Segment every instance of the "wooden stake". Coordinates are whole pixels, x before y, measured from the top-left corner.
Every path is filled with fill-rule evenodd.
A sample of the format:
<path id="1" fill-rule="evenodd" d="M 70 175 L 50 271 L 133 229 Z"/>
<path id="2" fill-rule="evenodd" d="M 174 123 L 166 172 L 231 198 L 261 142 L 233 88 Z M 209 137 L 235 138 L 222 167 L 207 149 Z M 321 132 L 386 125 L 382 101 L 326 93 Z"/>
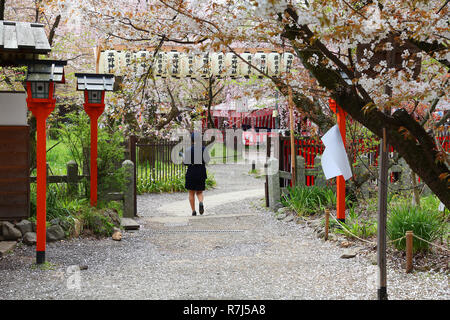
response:
<path id="1" fill-rule="evenodd" d="M 378 222 L 377 245 L 377 260 L 379 268 L 378 298 L 378 300 L 387 300 L 387 289 L 386 287 L 387 283 L 386 260 L 386 223 L 387 217 L 388 171 L 388 144 L 387 140 L 386 129 L 383 127 L 383 138 L 381 142 L 379 155 L 380 161 L 379 161 L 378 202 Z"/>
<path id="2" fill-rule="evenodd" d="M 413 268 L 412 260 L 413 254 L 413 231 L 406 231 L 406 273 L 408 273 L 412 272 Z"/>
<path id="3" fill-rule="evenodd" d="M 326 242 L 328 239 L 329 223 L 329 209 L 325 209 L 325 238 L 324 238 Z"/>

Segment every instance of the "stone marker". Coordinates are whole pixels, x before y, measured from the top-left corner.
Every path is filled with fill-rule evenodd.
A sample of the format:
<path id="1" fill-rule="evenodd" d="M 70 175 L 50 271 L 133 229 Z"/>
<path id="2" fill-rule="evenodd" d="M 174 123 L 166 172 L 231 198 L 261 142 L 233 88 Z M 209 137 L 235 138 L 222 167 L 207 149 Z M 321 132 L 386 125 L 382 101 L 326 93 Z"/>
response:
<path id="1" fill-rule="evenodd" d="M 127 185 L 124 191 L 124 200 L 123 217 L 128 218 L 133 218 L 135 215 L 135 193 L 134 195 L 135 177 L 134 164 L 131 160 L 126 160 L 121 164 L 125 171 L 126 183 Z"/>

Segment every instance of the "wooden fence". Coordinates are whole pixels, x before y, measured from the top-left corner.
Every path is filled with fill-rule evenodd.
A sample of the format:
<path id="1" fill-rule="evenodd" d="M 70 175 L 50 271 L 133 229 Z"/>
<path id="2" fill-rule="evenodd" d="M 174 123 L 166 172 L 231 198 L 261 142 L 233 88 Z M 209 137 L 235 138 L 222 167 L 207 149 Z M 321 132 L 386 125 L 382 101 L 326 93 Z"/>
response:
<path id="1" fill-rule="evenodd" d="M 123 201 L 123 217 L 132 218 L 135 216 L 136 209 L 135 204 L 136 206 L 134 165 L 130 160 L 126 160 L 122 163 L 122 167 L 125 169 L 126 183 L 124 190 L 114 192 L 110 192 L 105 195 L 103 199 L 109 201 L 114 200 L 119 201 Z M 69 161 L 66 165 L 67 175 L 49 175 L 49 167 L 47 163 L 47 183 L 63 183 L 67 185 L 68 194 L 76 195 L 78 191 L 78 184 L 84 179 L 90 180 L 90 175 L 78 175 L 78 164 L 74 161 Z M 33 176 L 29 178 L 31 183 L 35 183 L 37 177 Z"/>
<path id="2" fill-rule="evenodd" d="M 178 142 L 168 141 L 146 142 L 141 142 L 135 138 L 130 138 L 130 160 L 134 162 L 136 167 L 135 177 L 137 182 L 140 178 L 146 181 L 167 181 L 185 174 L 185 167 L 182 163 L 178 164 L 173 162 L 171 156 L 173 148 L 178 144 Z"/>

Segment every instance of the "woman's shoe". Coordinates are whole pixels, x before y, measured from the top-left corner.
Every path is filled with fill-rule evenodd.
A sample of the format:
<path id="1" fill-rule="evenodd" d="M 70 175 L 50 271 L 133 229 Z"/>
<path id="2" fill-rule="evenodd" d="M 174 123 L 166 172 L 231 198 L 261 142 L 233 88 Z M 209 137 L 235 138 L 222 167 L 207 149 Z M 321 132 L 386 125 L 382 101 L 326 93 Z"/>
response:
<path id="1" fill-rule="evenodd" d="M 204 207 L 202 202 L 200 202 L 199 205 L 199 212 L 201 216 L 204 212 Z"/>
<path id="2" fill-rule="evenodd" d="M 196 211 L 193 211 L 192 214 L 192 216 L 196 216 Z"/>

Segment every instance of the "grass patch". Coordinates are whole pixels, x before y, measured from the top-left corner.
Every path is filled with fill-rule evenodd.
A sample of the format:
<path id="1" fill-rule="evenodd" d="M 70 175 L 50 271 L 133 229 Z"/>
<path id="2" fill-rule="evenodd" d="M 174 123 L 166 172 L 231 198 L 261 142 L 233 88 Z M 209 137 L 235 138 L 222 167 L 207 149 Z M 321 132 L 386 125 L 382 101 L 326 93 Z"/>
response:
<path id="1" fill-rule="evenodd" d="M 405 203 L 403 203 L 392 207 L 388 216 L 387 225 L 387 234 L 390 240 L 395 240 L 405 236 L 406 231 L 413 231 L 414 234 L 427 241 L 432 242 L 446 234 L 448 235 L 448 227 L 443 214 L 428 207 L 418 207 Z M 413 237 L 413 252 L 426 251 L 430 248 L 428 243 Z M 406 246 L 406 238 L 393 243 L 396 249 L 401 250 L 405 250 Z"/>
<path id="2" fill-rule="evenodd" d="M 35 270 L 38 269 L 45 271 L 52 271 L 56 270 L 57 265 L 47 261 L 45 261 L 41 264 L 37 264 L 35 263 L 31 265 L 31 269 Z"/>
<path id="3" fill-rule="evenodd" d="M 286 207 L 288 207 L 296 212 L 298 216 L 311 215 L 319 212 L 323 212 L 325 208 L 331 208 L 335 203 L 336 195 L 332 189 L 327 187 L 319 187 L 315 186 L 307 187 L 301 187 L 298 186 L 294 187 L 288 187 L 287 189 L 288 193 L 283 195 L 281 199 L 281 203 Z"/>
<path id="4" fill-rule="evenodd" d="M 355 208 L 351 208 L 350 211 L 345 220 L 345 223 L 342 223 L 348 232 L 340 227 L 341 226 L 336 223 L 333 224 L 334 230 L 335 233 L 339 233 L 351 238 L 354 238 L 354 236 L 365 239 L 375 236 L 377 233 L 377 224 L 376 220 L 369 218 L 364 218 L 353 209 Z"/>

